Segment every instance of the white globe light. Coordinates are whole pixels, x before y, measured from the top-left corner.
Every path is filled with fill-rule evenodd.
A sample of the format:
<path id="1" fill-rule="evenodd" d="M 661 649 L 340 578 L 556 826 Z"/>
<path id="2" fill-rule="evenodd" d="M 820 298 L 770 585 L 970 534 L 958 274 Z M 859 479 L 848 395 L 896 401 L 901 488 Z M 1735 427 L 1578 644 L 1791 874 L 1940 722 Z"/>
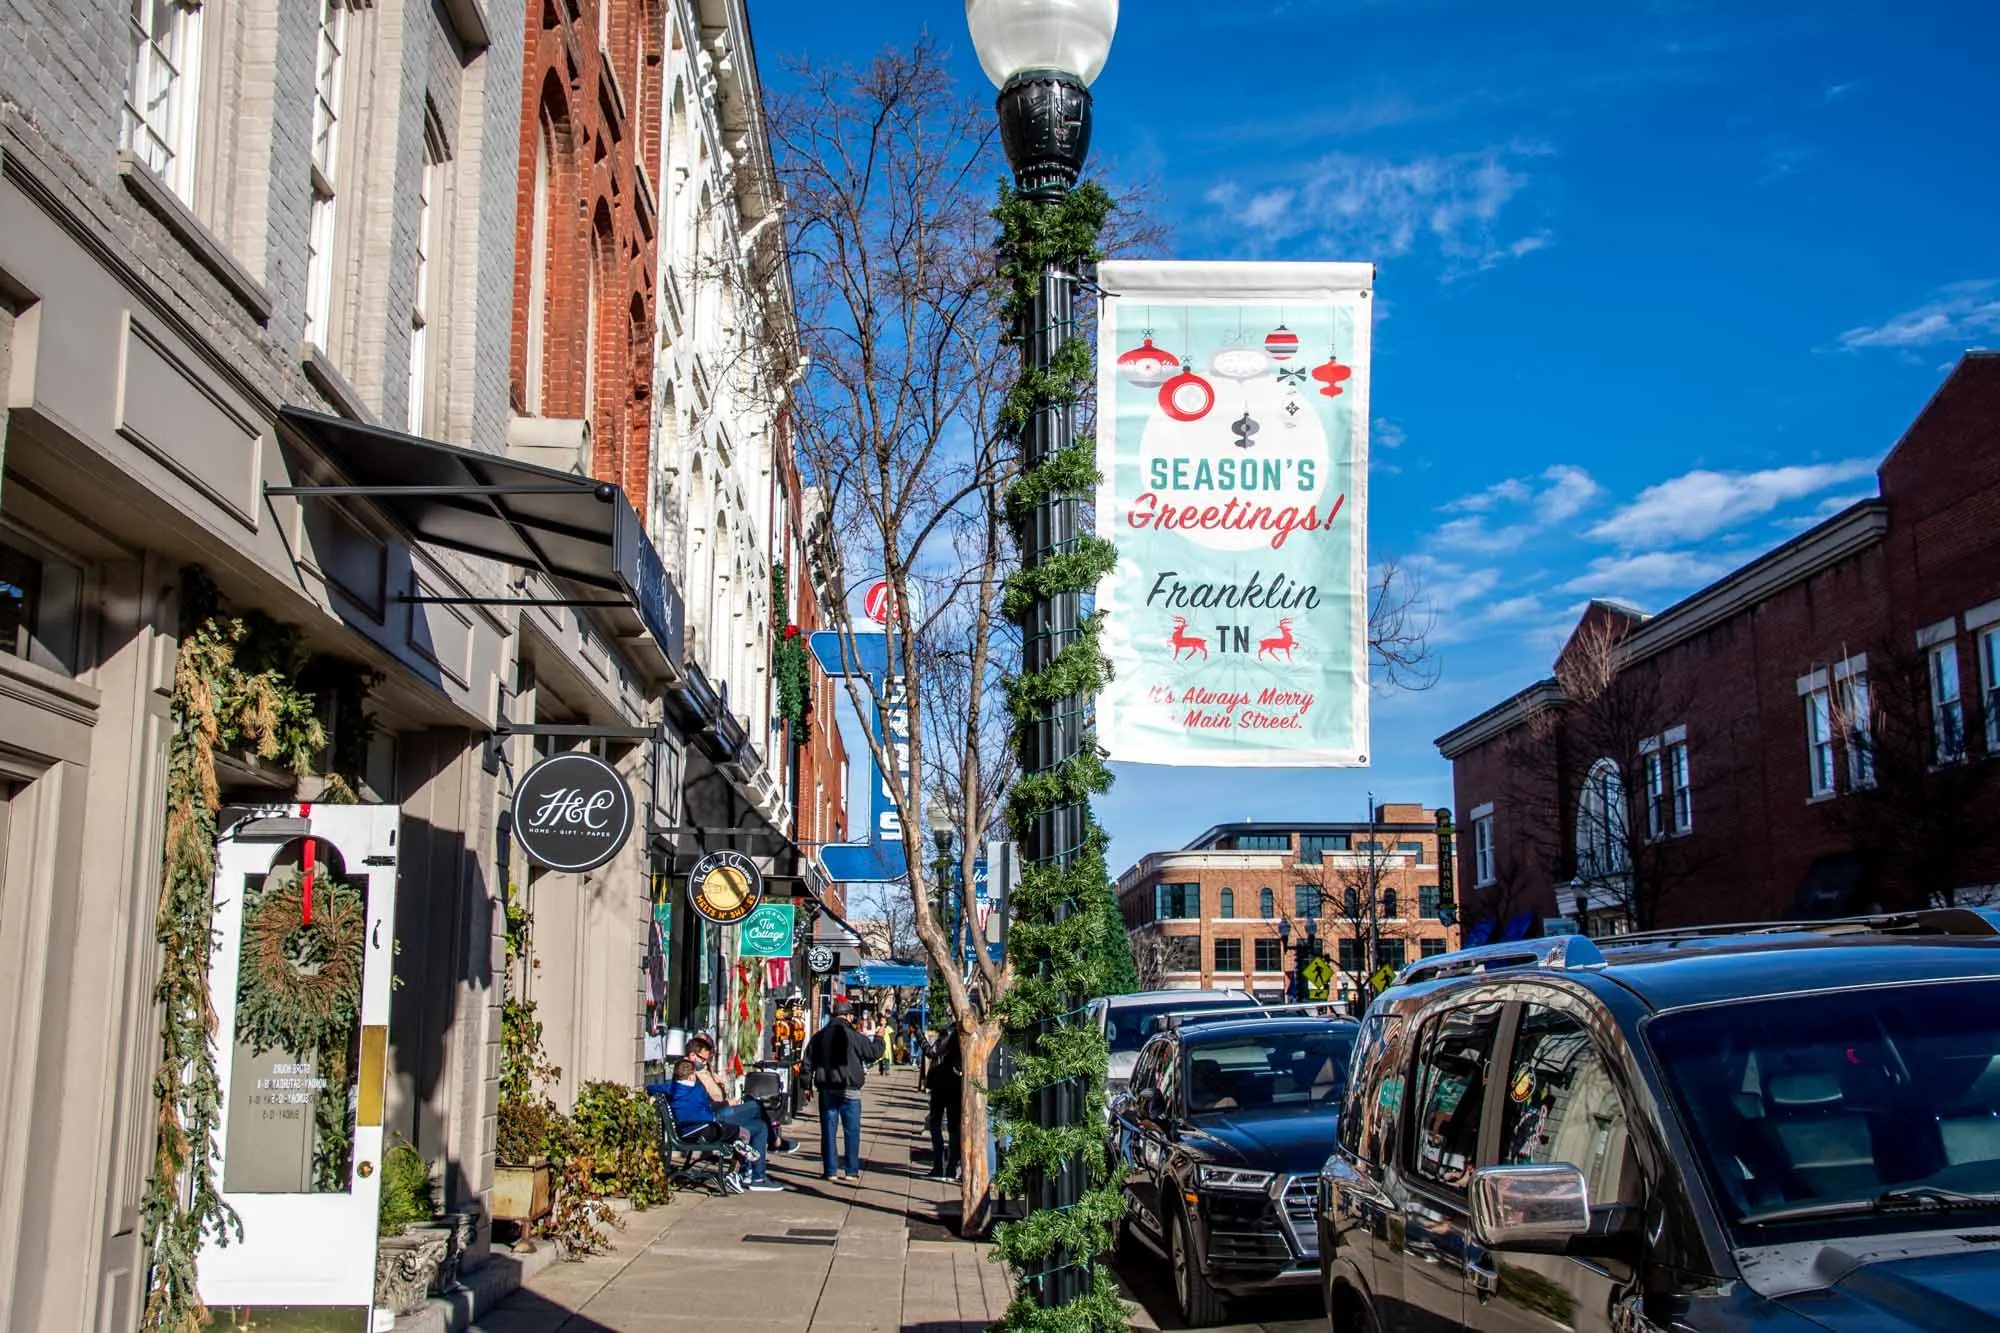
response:
<path id="1" fill-rule="evenodd" d="M 1118 0 L 966 0 L 967 23 L 983 70 L 998 88 L 1015 75 L 1032 69 L 1052 69 L 1074 75 L 1088 86 L 1103 68 L 1117 23 Z"/>

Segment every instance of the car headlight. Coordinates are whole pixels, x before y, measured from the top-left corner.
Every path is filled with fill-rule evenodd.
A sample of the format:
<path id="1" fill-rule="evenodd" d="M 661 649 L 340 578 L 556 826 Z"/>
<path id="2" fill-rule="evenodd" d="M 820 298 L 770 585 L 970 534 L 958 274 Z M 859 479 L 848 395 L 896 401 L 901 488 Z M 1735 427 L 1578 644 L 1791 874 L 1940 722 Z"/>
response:
<path id="1" fill-rule="evenodd" d="M 1273 1178 L 1273 1173 L 1269 1171 L 1248 1170 L 1239 1168 L 1201 1165 L 1196 1168 L 1196 1183 L 1200 1188 L 1214 1190 L 1245 1191 L 1261 1192 L 1267 1190 Z"/>

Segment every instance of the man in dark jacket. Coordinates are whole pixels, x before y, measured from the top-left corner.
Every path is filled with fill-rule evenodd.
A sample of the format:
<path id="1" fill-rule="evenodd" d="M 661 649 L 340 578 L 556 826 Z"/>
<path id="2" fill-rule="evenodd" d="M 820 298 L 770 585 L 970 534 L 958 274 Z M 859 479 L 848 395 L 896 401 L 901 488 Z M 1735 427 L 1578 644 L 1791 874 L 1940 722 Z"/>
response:
<path id="1" fill-rule="evenodd" d="M 857 1031 L 851 1023 L 852 1007 L 847 1000 L 838 1000 L 833 1003 L 831 1020 L 811 1037 L 804 1056 L 817 1090 L 822 1137 L 823 1179 L 832 1181 L 838 1172 L 846 1182 L 860 1181 L 860 1153 L 861 1089 L 865 1081 L 866 1067 L 881 1058 L 883 1043 L 870 1031 Z M 841 1131 L 844 1153 L 836 1155 L 836 1130 Z"/>
<path id="2" fill-rule="evenodd" d="M 922 1080 L 929 1093 L 928 1124 L 932 1147 L 933 1163 L 928 1179 L 958 1179 L 961 1158 L 963 1065 L 960 1032 L 954 1023 L 940 1028 L 926 1050 L 926 1060 Z M 947 1136 L 949 1141 L 949 1157 L 945 1152 Z"/>

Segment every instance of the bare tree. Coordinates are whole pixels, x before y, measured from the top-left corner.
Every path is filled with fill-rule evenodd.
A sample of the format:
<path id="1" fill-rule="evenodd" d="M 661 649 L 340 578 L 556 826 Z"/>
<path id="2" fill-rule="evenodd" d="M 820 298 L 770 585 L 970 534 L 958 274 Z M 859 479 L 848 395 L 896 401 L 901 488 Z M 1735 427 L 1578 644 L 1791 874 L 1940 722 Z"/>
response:
<path id="1" fill-rule="evenodd" d="M 1400 941 L 1402 957 L 1409 959 L 1422 932 L 1412 914 L 1418 905 L 1400 899 L 1403 864 L 1399 854 L 1383 850 L 1378 839 L 1367 839 L 1368 844 L 1347 853 L 1334 853 L 1319 866 L 1301 864 L 1297 871 L 1301 882 L 1319 890 L 1319 935 L 1336 968 L 1335 994 L 1341 991 L 1339 980 L 1344 973 L 1356 995 L 1370 995 L 1369 980 L 1391 955 L 1382 945 Z M 1348 952 L 1357 965 L 1347 968 L 1340 963 L 1342 941 L 1354 943 Z"/>
<path id="2" fill-rule="evenodd" d="M 849 920 L 869 951 L 886 959 L 907 960 L 921 955 L 922 947 L 915 925 L 915 913 L 904 886 L 899 883 L 857 885 L 849 903 Z"/>
<path id="3" fill-rule="evenodd" d="M 1143 991 L 1161 989 L 1174 961 L 1172 947 L 1168 942 L 1170 937 L 1157 929 L 1142 930 L 1129 938 L 1135 967 Z"/>
<path id="4" fill-rule="evenodd" d="M 1427 690 L 1437 683 L 1442 669 L 1429 640 L 1436 623 L 1436 608 L 1416 573 L 1393 556 L 1378 561 L 1370 570 L 1368 635 L 1374 682 L 1379 686 L 1416 691 Z"/>

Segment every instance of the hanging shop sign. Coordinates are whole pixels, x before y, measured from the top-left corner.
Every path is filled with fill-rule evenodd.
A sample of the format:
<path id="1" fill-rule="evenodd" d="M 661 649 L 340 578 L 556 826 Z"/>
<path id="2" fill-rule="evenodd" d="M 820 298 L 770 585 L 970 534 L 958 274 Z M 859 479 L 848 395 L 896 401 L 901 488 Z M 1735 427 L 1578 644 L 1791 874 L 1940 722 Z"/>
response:
<path id="1" fill-rule="evenodd" d="M 530 858 L 538 864 L 558 871 L 581 872 L 603 865 L 617 854 L 632 833 L 635 815 L 634 799 L 625 778 L 608 762 L 588 753 L 557 754 L 532 766 L 517 787 L 513 803 L 514 831 Z"/>
<path id="2" fill-rule="evenodd" d="M 794 951 L 795 927 L 795 909 L 792 903 L 764 902 L 744 918 L 739 931 L 739 956 L 789 959 Z"/>
<path id="3" fill-rule="evenodd" d="M 699 915 L 719 926 L 740 923 L 757 908 L 763 893 L 763 875 L 754 860 L 741 852 L 721 851 L 710 854 L 699 861 L 688 876 L 689 903 Z"/>
<path id="4" fill-rule="evenodd" d="M 1101 265 L 1100 363 L 1099 534 L 1115 543 L 1119 561 L 1096 591 L 1113 675 L 1097 703 L 1098 739 L 1114 760 L 1188 766 L 1365 767 L 1369 749 L 1366 512 L 1372 265 L 1115 262 Z"/>
<path id="5" fill-rule="evenodd" d="M 838 960 L 834 950 L 824 945 L 814 945 L 807 954 L 807 963 L 813 973 L 823 975 L 832 973 L 836 968 Z"/>

